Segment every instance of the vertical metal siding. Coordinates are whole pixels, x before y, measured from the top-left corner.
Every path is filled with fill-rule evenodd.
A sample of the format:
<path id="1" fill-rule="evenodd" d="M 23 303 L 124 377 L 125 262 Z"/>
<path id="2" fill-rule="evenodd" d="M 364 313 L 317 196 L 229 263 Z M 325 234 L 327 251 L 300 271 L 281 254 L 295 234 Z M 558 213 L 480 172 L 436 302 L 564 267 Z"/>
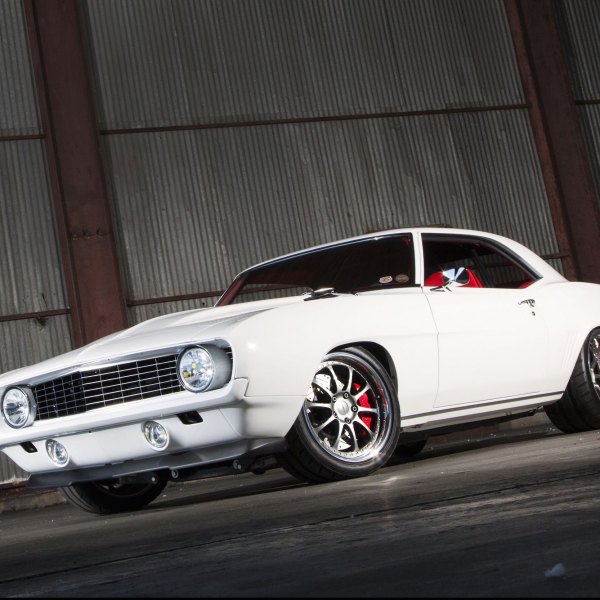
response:
<path id="1" fill-rule="evenodd" d="M 0 136 L 39 134 L 41 129 L 28 48 L 26 40 L 23 10 L 21 0 L 1 0 L 0 5 L 0 72 L 2 76 L 2 83 L 0 87 Z"/>
<path id="2" fill-rule="evenodd" d="M 252 263 L 307 246 L 377 229 L 430 222 L 488 230 L 514 237 L 544 254 L 558 251 L 537 160 L 527 126 L 527 114 L 524 110 L 349 121 L 294 124 L 248 128 L 108 136 L 104 140 L 107 163 L 113 176 L 114 201 L 129 281 L 128 291 L 132 300 L 222 289 L 237 272 Z"/>
<path id="3" fill-rule="evenodd" d="M 600 79 L 599 75 L 600 55 L 600 3 L 596 0 L 561 0 L 555 4 L 557 11 L 559 28 L 563 45 L 570 69 L 575 99 L 579 101 L 600 100 Z"/>
<path id="4" fill-rule="evenodd" d="M 599 198 L 600 196 L 600 104 L 584 106 L 578 107 L 578 111 L 581 121 L 584 136 L 586 140 L 591 162 L 592 173 Z"/>
<path id="5" fill-rule="evenodd" d="M 27 478 L 27 474 L 18 467 L 15 463 L 2 453 L 0 453 L 0 483 L 6 483 L 21 482 Z"/>
<path id="6" fill-rule="evenodd" d="M 86 17 L 101 127 L 107 129 L 246 121 L 523 103 L 523 98 L 502 2 L 469 0 L 388 0 L 204 0 L 200 1 L 130 0 L 86 0 L 82 5 Z"/>
<path id="7" fill-rule="evenodd" d="M 0 303 L 0 315 L 7 315 L 66 308 L 59 254 L 58 250 L 42 141 L 38 140 L 0 142 L 0 242 L 0 280 L 1 284 Z"/>
<path id="8" fill-rule="evenodd" d="M 0 372 L 6 372 L 21 367 L 33 364 L 67 351 L 71 349 L 70 321 L 67 315 L 46 318 L 34 319 L 28 319 L 0 322 L 0 347 L 2 351 L 0 355 Z"/>

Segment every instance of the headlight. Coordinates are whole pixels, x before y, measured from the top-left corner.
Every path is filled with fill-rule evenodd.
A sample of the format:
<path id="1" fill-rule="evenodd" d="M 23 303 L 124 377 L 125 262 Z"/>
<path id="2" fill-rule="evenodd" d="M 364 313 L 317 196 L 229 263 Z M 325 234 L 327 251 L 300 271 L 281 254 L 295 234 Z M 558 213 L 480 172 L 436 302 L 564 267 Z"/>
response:
<path id="1" fill-rule="evenodd" d="M 186 389 L 193 392 L 209 391 L 223 387 L 230 381 L 232 374 L 232 360 L 225 350 L 213 344 L 209 344 L 205 346 L 192 346 L 185 349 L 179 355 L 177 366 L 179 380 Z"/>
<path id="2" fill-rule="evenodd" d="M 207 390 L 213 379 L 215 372 L 215 365 L 210 353 L 204 348 L 200 346 L 188 348 L 181 353 L 178 360 L 178 372 L 179 378 L 184 387 L 193 392 L 199 392 Z"/>
<path id="3" fill-rule="evenodd" d="M 21 428 L 32 424 L 36 415 L 36 405 L 31 391 L 27 388 L 12 387 L 5 392 L 2 398 L 2 413 L 4 418 L 8 425 L 14 428 Z"/>

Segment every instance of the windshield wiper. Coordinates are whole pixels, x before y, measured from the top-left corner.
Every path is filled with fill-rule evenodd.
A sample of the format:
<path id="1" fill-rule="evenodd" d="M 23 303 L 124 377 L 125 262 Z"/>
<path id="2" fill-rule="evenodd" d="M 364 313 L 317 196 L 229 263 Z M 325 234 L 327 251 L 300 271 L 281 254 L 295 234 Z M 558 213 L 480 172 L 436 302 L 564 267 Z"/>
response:
<path id="1" fill-rule="evenodd" d="M 332 287 L 324 287 L 306 293 L 305 301 L 333 297 L 340 295 L 356 295 L 355 291 L 337 291 Z"/>
<path id="2" fill-rule="evenodd" d="M 323 287 L 306 293 L 305 301 L 335 296 L 336 294 L 334 287 Z"/>

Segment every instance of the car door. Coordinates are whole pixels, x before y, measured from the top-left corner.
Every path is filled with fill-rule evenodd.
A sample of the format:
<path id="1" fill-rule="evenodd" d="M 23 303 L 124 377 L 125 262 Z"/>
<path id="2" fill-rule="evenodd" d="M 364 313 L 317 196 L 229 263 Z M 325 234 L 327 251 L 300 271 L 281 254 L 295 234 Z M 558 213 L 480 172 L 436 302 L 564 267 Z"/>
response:
<path id="1" fill-rule="evenodd" d="M 544 372 L 546 348 L 546 329 L 543 317 L 543 308 L 538 305 L 535 285 L 538 275 L 496 242 L 481 238 L 435 234 L 423 234 L 424 280 L 423 288 L 431 309 L 438 333 L 439 378 L 435 406 L 440 407 L 532 396 L 539 392 Z"/>

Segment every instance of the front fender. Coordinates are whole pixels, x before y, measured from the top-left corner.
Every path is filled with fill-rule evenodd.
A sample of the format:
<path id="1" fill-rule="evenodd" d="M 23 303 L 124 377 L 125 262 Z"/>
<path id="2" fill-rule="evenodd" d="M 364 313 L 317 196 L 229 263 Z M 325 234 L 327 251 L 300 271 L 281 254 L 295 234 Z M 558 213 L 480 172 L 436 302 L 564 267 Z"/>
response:
<path id="1" fill-rule="evenodd" d="M 331 297 L 288 305 L 279 309 L 259 314 L 241 323 L 231 332 L 232 344 L 236 358 L 236 376 L 248 378 L 249 382 L 247 396 L 304 396 L 310 387 L 314 373 L 325 355 L 333 349 L 365 342 L 376 343 L 384 348 L 393 362 L 392 368 L 401 384 L 401 399 L 406 413 L 416 412 L 432 405 L 437 389 L 437 333 L 429 307 L 420 288 L 411 288 L 397 293 Z"/>

